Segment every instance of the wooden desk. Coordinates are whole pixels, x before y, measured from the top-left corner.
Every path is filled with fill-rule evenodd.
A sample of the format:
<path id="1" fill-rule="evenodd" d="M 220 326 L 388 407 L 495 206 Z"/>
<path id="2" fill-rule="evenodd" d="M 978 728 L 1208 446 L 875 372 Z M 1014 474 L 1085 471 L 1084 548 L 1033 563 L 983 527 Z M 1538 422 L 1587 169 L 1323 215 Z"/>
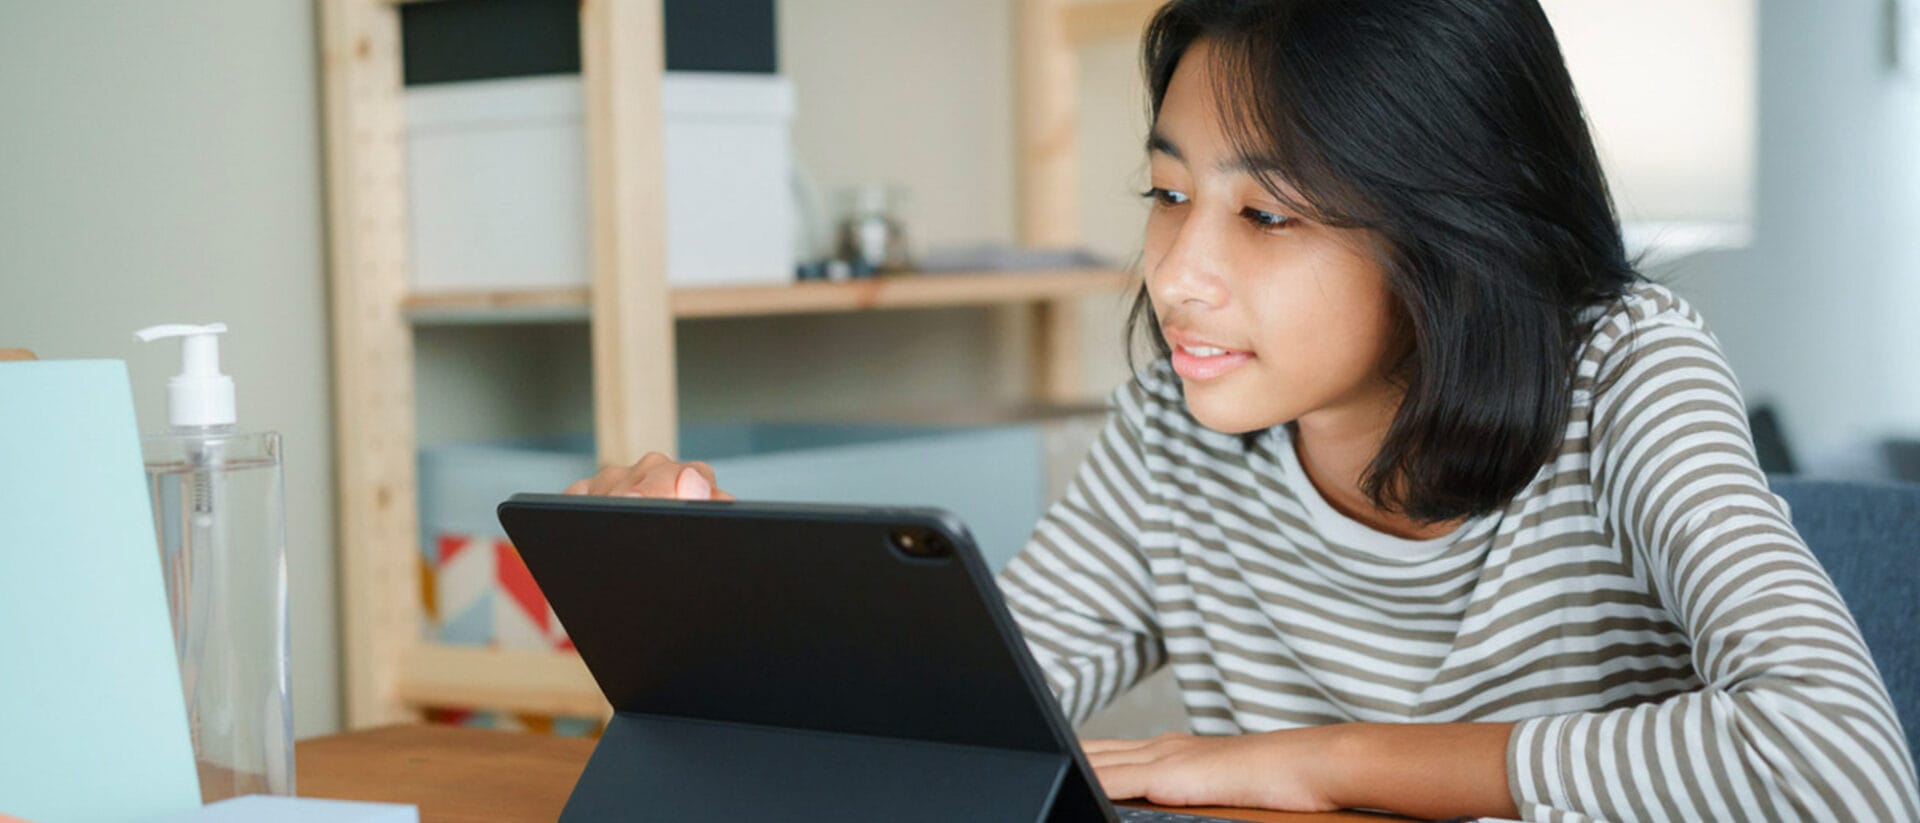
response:
<path id="1" fill-rule="evenodd" d="M 556 820 L 594 745 L 594 741 L 443 726 L 414 725 L 389 727 L 307 740 L 296 744 L 297 789 L 301 796 L 417 804 L 422 823 L 496 823 Z M 1359 813 L 1315 815 L 1220 809 L 1182 809 L 1189 812 L 1253 821 L 1312 823 L 1375 823 L 1398 819 Z"/>

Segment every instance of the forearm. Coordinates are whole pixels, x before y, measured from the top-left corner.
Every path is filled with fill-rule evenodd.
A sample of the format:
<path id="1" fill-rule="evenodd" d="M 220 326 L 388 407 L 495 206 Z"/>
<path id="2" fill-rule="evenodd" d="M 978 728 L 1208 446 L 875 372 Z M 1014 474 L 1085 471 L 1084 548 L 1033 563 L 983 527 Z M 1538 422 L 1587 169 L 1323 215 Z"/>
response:
<path id="1" fill-rule="evenodd" d="M 1395 723 L 1353 723 L 1338 725 L 1326 765 L 1327 794 L 1339 807 L 1379 809 L 1431 819 L 1466 815 L 1514 818 L 1519 815 L 1508 786 L 1506 758 L 1512 723 L 1399 724 Z"/>

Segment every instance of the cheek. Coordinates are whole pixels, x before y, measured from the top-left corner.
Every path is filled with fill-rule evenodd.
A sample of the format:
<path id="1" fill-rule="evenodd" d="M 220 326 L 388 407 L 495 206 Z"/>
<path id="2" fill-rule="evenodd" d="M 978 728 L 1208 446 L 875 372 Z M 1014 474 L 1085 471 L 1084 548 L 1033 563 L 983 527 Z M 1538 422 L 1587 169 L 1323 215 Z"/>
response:
<path id="1" fill-rule="evenodd" d="M 1363 271 L 1356 272 L 1356 285 L 1346 302 L 1346 323 L 1358 338 L 1355 342 L 1356 353 L 1377 370 L 1383 370 L 1391 366 L 1386 361 L 1395 348 L 1395 315 L 1396 299 L 1385 283 L 1385 274 L 1369 263 Z"/>
<path id="2" fill-rule="evenodd" d="M 1255 288 L 1250 303 L 1258 308 L 1257 327 L 1261 329 L 1263 348 L 1281 355 L 1273 364 L 1304 378 L 1345 382 L 1377 370 L 1392 350 L 1393 298 L 1386 286 L 1384 274 L 1370 260 L 1345 253 L 1322 252 L 1277 265 L 1275 270 L 1297 274 L 1263 279 Z"/>
<path id="3" fill-rule="evenodd" d="M 1377 276 L 1365 278 L 1343 294 L 1340 303 L 1329 312 L 1330 320 L 1338 326 L 1331 336 L 1340 340 L 1344 351 L 1337 353 L 1342 372 L 1336 377 L 1339 381 L 1351 384 L 1364 383 L 1383 376 L 1392 368 L 1393 336 L 1393 297 Z"/>

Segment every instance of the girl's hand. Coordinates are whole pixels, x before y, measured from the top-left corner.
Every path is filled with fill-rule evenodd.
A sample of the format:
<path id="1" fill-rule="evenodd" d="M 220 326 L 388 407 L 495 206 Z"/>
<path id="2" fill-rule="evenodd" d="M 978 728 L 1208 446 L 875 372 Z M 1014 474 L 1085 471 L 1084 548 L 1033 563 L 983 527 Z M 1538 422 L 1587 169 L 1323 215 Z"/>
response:
<path id="1" fill-rule="evenodd" d="M 1163 735 L 1149 740 L 1083 740 L 1083 747 L 1102 787 L 1112 799 L 1142 798 L 1153 804 L 1171 806 L 1220 806 L 1306 812 L 1332 811 L 1341 808 L 1330 799 L 1326 772 L 1335 726 L 1232 736 Z"/>
<path id="2" fill-rule="evenodd" d="M 567 487 L 565 494 L 732 501 L 734 496 L 718 489 L 712 467 L 702 462 L 680 463 L 661 453 L 650 453 L 631 466 L 607 466 L 592 478 L 580 480 Z"/>

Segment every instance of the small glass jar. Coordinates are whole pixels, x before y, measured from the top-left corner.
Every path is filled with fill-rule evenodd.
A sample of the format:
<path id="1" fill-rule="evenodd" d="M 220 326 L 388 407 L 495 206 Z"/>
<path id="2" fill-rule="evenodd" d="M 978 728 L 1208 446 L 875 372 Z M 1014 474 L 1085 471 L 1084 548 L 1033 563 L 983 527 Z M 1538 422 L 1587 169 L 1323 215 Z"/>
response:
<path id="1" fill-rule="evenodd" d="M 840 217 L 836 257 L 849 263 L 855 276 L 902 273 L 912 270 L 904 224 L 899 214 L 906 198 L 903 188 L 886 184 L 868 184 L 837 191 Z"/>

